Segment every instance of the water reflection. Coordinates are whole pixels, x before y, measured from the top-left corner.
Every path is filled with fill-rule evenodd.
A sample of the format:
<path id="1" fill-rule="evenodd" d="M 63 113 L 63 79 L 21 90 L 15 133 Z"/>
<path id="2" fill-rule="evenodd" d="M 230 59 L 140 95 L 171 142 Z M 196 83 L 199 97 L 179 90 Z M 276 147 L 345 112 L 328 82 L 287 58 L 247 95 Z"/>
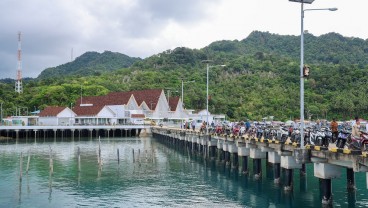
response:
<path id="1" fill-rule="evenodd" d="M 321 201 L 318 179 L 313 177 L 313 166 L 307 165 L 308 174 L 302 178 L 296 170 L 294 176 L 294 192 L 284 192 L 282 186 L 273 183 L 273 166 L 262 161 L 262 178 L 254 180 L 253 174 L 241 174 L 240 168 L 232 168 L 223 161 L 205 159 L 202 153 L 194 153 L 189 149 L 174 149 L 149 138 L 107 138 L 101 139 L 100 154 L 98 140 L 92 139 L 83 140 L 63 138 L 64 142 L 60 139 L 51 138 L 51 142 L 42 138 L 33 143 L 4 144 L 0 146 L 0 177 L 4 180 L 0 180 L 0 205 L 6 207 L 27 207 L 31 204 L 37 207 L 80 206 L 87 206 L 130 207 L 134 206 L 147 207 L 180 206 L 215 207 L 321 207 Z M 346 192 L 346 178 L 333 180 L 334 207 L 364 207 L 368 206 L 365 179 L 365 174 L 356 173 L 357 192 Z M 23 183 L 19 182 L 19 153 L 28 151 L 32 154 L 29 171 Z M 50 171 L 50 146 L 52 150 L 53 168 L 53 175 Z M 253 173 L 253 161 L 249 159 L 249 172 Z M 285 181 L 285 175 L 281 173 L 281 181 Z M 26 191 L 22 192 L 23 184 Z"/>

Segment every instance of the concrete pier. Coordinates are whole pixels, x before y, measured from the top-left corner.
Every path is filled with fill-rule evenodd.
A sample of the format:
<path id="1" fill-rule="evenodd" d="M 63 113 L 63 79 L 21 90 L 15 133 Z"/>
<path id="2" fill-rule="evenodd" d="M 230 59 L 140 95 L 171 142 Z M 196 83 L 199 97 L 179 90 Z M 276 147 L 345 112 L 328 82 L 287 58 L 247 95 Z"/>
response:
<path id="1" fill-rule="evenodd" d="M 195 153 L 199 150 L 203 151 L 203 154 L 194 154 L 195 157 L 202 156 L 206 159 L 214 160 L 217 156 L 217 161 L 225 161 L 225 163 L 220 163 L 221 167 L 218 169 L 227 174 L 232 173 L 235 177 L 240 172 L 244 174 L 248 174 L 248 162 L 249 158 L 253 160 L 254 165 L 253 170 L 254 177 L 259 180 L 262 176 L 262 159 L 267 159 L 267 163 L 272 164 L 273 170 L 274 171 L 267 171 L 267 178 L 273 172 L 273 179 L 276 184 L 280 183 L 282 169 L 285 175 L 283 183 L 285 191 L 292 192 L 294 187 L 293 175 L 297 169 L 300 173 L 300 189 L 304 191 L 307 187 L 306 177 L 302 177 L 307 173 L 305 167 L 308 162 L 314 164 L 314 176 L 321 181 L 321 194 L 323 195 L 322 204 L 331 205 L 333 193 L 332 184 L 332 179 L 341 177 L 341 171 L 345 168 L 347 172 L 347 188 L 354 191 L 355 185 L 354 172 L 368 172 L 368 163 L 367 154 L 364 154 L 360 151 L 345 151 L 327 150 L 316 147 L 308 147 L 301 149 L 298 144 L 290 144 L 272 140 L 251 138 L 246 136 L 242 137 L 237 137 L 229 135 L 214 135 L 210 141 L 208 136 L 191 131 L 177 130 L 162 128 L 152 128 L 153 137 L 161 139 L 165 138 L 164 141 L 170 141 L 170 145 L 179 150 L 184 149 L 188 146 L 188 152 Z M 236 170 L 239 166 L 239 157 L 241 157 L 241 170 Z M 179 135 L 179 132 L 184 132 L 185 136 Z M 368 185 L 368 173 L 367 175 L 367 187 Z"/>

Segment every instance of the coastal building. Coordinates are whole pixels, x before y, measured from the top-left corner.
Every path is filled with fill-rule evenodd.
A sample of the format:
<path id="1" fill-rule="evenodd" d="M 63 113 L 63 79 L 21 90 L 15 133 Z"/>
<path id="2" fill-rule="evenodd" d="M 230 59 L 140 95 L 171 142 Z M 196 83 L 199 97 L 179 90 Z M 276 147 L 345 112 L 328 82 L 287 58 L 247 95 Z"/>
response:
<path id="1" fill-rule="evenodd" d="M 160 89 L 151 89 L 147 90 L 142 90 L 123 92 L 112 92 L 103 96 L 92 96 L 82 97 L 77 100 L 75 105 L 72 110 L 66 107 L 48 107 L 40 112 L 40 125 L 112 125 L 135 124 L 143 124 L 145 119 L 156 121 L 156 123 L 165 121 L 164 122 L 172 124 L 179 124 L 186 120 L 194 119 L 204 121 L 206 120 L 206 112 L 202 111 L 194 115 L 192 110 L 184 109 L 182 102 L 180 97 L 171 97 L 169 98 L 165 96 L 164 90 Z M 210 114 L 209 120 L 211 121 L 215 118 Z"/>
<path id="2" fill-rule="evenodd" d="M 74 120 L 76 115 L 70 108 L 66 107 L 52 106 L 48 106 L 50 107 L 47 107 L 39 113 L 39 117 L 38 119 L 39 125 L 49 126 L 60 125 L 58 126 L 74 125 Z"/>

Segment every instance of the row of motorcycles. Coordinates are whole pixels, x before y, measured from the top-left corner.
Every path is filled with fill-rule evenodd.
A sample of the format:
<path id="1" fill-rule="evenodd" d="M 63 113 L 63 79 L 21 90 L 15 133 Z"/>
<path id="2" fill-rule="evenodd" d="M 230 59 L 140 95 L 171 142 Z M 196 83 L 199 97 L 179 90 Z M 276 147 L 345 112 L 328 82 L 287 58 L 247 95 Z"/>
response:
<path id="1" fill-rule="evenodd" d="M 353 136 L 351 133 L 351 129 L 347 128 L 342 129 L 338 132 L 337 136 L 332 134 L 330 128 L 326 127 L 319 128 L 313 127 L 308 127 L 304 129 L 304 143 L 306 144 L 327 147 L 332 143 L 336 144 L 336 148 L 344 148 L 346 147 L 352 150 L 368 151 L 368 133 L 360 131 L 360 137 Z M 225 126 L 219 126 L 214 128 L 210 128 L 209 131 L 213 133 L 223 134 L 239 136 L 247 135 L 251 138 L 257 138 L 261 139 L 263 137 L 264 139 L 277 140 L 281 142 L 285 142 L 289 139 L 290 142 L 300 143 L 300 129 L 284 126 L 277 126 L 255 125 L 251 127 L 247 132 L 245 126 L 238 125 L 233 127 Z"/>

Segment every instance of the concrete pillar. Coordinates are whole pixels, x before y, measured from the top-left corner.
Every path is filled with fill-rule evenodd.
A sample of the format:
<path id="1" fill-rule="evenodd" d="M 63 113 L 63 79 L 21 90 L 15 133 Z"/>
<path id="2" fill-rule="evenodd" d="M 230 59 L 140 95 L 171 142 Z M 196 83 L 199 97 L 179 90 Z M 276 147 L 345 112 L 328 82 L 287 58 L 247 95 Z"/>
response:
<path id="1" fill-rule="evenodd" d="M 306 176 L 306 164 L 304 164 L 306 163 L 302 164 L 300 171 L 300 176 L 302 177 Z"/>
<path id="2" fill-rule="evenodd" d="M 57 131 L 57 129 L 53 129 L 54 133 L 54 141 L 56 141 Z"/>
<path id="3" fill-rule="evenodd" d="M 247 174 L 248 172 L 248 156 L 241 156 L 242 158 L 242 167 L 241 171 L 243 174 Z"/>
<path id="4" fill-rule="evenodd" d="M 230 153 L 228 147 L 228 143 L 226 140 L 223 144 L 223 150 L 225 158 L 225 163 L 226 165 L 230 165 Z"/>
<path id="5" fill-rule="evenodd" d="M 341 167 L 334 165 L 326 163 L 314 163 L 314 176 L 320 178 L 322 183 L 322 187 L 321 185 L 323 195 L 322 202 L 322 204 L 327 205 L 331 205 L 332 203 L 332 192 L 331 179 L 341 177 Z M 313 157 L 312 160 L 313 162 Z"/>
<path id="6" fill-rule="evenodd" d="M 238 168 L 238 148 L 234 142 L 230 142 L 229 141 L 228 146 L 229 155 L 231 155 L 232 159 L 230 159 L 232 169 L 233 168 Z"/>
<path id="7" fill-rule="evenodd" d="M 110 130 L 111 129 L 106 129 L 107 133 L 107 136 L 109 140 L 110 132 L 109 134 Z"/>
<path id="8" fill-rule="evenodd" d="M 280 182 L 280 170 L 281 170 L 280 166 L 281 160 L 281 156 L 276 152 L 269 152 L 268 155 L 268 162 L 273 164 L 273 171 L 274 179 L 274 183 L 279 184 Z"/>
<path id="9" fill-rule="evenodd" d="M 37 131 L 39 130 L 34 130 L 34 137 L 36 143 L 37 135 Z"/>
<path id="10" fill-rule="evenodd" d="M 355 184 L 355 177 L 353 169 L 349 168 L 346 169 L 347 173 L 347 189 L 350 190 L 354 190 L 356 189 Z"/>
<path id="11" fill-rule="evenodd" d="M 284 189 L 285 191 L 289 191 L 293 190 L 293 169 L 285 169 L 285 175 L 286 173 L 285 181 L 285 185 Z"/>
<path id="12" fill-rule="evenodd" d="M 253 159 L 254 167 L 254 178 L 257 179 L 261 178 L 262 174 L 262 166 L 261 164 L 262 160 L 257 158 L 255 159 Z"/>
<path id="13" fill-rule="evenodd" d="M 89 135 L 90 139 L 92 139 L 93 133 L 92 134 L 93 130 L 94 129 L 89 129 L 89 131 L 90 137 Z"/>
<path id="14" fill-rule="evenodd" d="M 255 179 L 259 179 L 262 175 L 261 164 L 261 159 L 265 159 L 266 157 L 266 152 L 260 151 L 262 150 L 258 148 L 254 145 L 247 143 L 247 147 L 250 147 L 250 157 L 255 160 L 253 160 L 254 166 L 254 175 Z"/>
<path id="15" fill-rule="evenodd" d="M 19 130 L 15 130 L 16 134 L 16 140 L 20 139 L 19 138 Z"/>
<path id="16" fill-rule="evenodd" d="M 273 166 L 274 179 L 274 183 L 279 184 L 280 182 L 280 172 L 281 168 L 280 167 L 280 163 L 274 163 Z"/>
<path id="17" fill-rule="evenodd" d="M 289 191 L 293 190 L 293 170 L 291 169 L 301 169 L 302 165 L 297 163 L 295 157 L 291 156 L 281 156 L 281 167 L 286 169 L 286 181 L 284 189 L 285 191 Z"/>
<path id="18" fill-rule="evenodd" d="M 323 192 L 322 203 L 324 205 L 331 205 L 332 203 L 332 186 L 331 179 L 321 179 L 322 185 L 322 194 Z"/>
<path id="19" fill-rule="evenodd" d="M 239 147 L 238 148 L 238 156 L 242 157 L 242 170 L 241 170 L 243 174 L 247 174 L 248 172 L 248 157 L 250 154 L 250 149 L 245 146 L 245 144 L 239 144 L 238 142 Z"/>
<path id="20" fill-rule="evenodd" d="M 221 161 L 224 160 L 223 153 L 223 142 L 220 138 L 217 142 L 218 157 L 220 158 L 217 158 Z"/>
<path id="21" fill-rule="evenodd" d="M 215 140 L 209 140 L 207 144 L 209 148 L 209 156 L 211 160 L 214 160 L 216 157 L 216 153 L 217 141 Z"/>

